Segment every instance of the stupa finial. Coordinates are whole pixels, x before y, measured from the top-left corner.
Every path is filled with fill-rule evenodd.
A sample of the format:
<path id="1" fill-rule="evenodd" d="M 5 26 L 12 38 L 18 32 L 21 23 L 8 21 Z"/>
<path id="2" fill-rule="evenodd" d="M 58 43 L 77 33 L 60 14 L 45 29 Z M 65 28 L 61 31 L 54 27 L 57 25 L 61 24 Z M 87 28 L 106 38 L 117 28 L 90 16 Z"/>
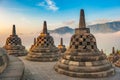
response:
<path id="1" fill-rule="evenodd" d="M 46 35 L 47 31 L 47 23 L 48 22 L 44 21 L 43 26 L 43 33 L 45 33 Z"/>
<path id="2" fill-rule="evenodd" d="M 12 35 L 16 35 L 16 30 L 15 25 L 13 25 L 12 34 Z"/>
<path id="3" fill-rule="evenodd" d="M 60 45 L 63 45 L 63 38 L 61 38 L 60 43 Z"/>
<path id="4" fill-rule="evenodd" d="M 85 18 L 84 9 L 81 9 L 80 12 L 80 17 L 79 24 L 79 28 L 85 28 L 86 27 Z"/>
<path id="5" fill-rule="evenodd" d="M 115 47 L 112 48 L 112 53 L 115 54 Z"/>

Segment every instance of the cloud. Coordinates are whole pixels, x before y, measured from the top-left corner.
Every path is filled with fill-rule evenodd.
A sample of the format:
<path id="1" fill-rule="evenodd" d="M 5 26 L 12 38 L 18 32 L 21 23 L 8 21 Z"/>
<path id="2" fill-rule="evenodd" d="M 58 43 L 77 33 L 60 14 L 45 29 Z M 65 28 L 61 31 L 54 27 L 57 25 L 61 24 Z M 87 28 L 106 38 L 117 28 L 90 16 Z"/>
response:
<path id="1" fill-rule="evenodd" d="M 107 33 L 103 34 L 105 33 L 98 33 L 93 35 L 96 37 L 97 43 L 99 49 L 103 49 L 107 54 L 112 52 L 112 48 L 113 46 L 117 49 L 115 50 L 119 49 L 120 51 L 120 45 L 118 45 L 120 40 L 120 31 L 113 33 Z"/>
<path id="2" fill-rule="evenodd" d="M 67 25 L 71 25 L 75 24 L 75 20 L 70 20 L 68 21 L 64 21 L 63 24 Z"/>
<path id="3" fill-rule="evenodd" d="M 103 49 L 105 53 L 109 54 L 110 53 L 111 53 L 113 45 L 117 51 L 117 49 L 120 50 L 120 44 L 119 46 L 120 40 L 120 30 L 119 32 L 111 33 L 97 33 L 93 35 L 95 36 L 97 43 L 97 47 L 98 45 L 99 50 Z M 29 34 L 25 33 L 18 33 L 18 35 L 22 40 L 23 45 L 26 46 L 26 47 L 28 50 L 33 43 L 33 41 L 34 37 L 38 37 L 40 32 L 34 32 L 32 33 L 27 33 Z M 74 35 L 69 33 L 65 34 L 61 35 L 62 34 L 51 33 L 53 34 L 50 34 L 54 39 L 55 44 L 57 47 L 59 43 L 60 45 L 60 38 L 62 37 L 64 41 L 63 42 L 65 46 L 66 44 L 67 49 L 69 47 L 71 36 Z M 5 43 L 6 41 L 6 39 L 11 33 L 4 34 L 0 33 L 1 37 L 0 35 L 0 44 L 1 48 Z"/>
<path id="4" fill-rule="evenodd" d="M 38 6 L 41 6 L 46 8 L 50 10 L 57 11 L 59 9 L 56 5 L 56 3 L 52 0 L 46 0 L 44 1 L 39 3 Z"/>
<path id="5" fill-rule="evenodd" d="M 99 24 L 109 22 L 113 21 L 112 20 L 103 18 L 99 19 L 96 19 L 90 22 L 87 22 L 87 25 Z"/>
<path id="6" fill-rule="evenodd" d="M 119 46 L 120 40 L 120 30 L 119 32 L 111 33 L 98 33 L 94 34 L 95 38 L 96 38 L 97 46 L 99 49 L 99 50 L 103 49 L 106 54 L 107 54 L 111 53 L 113 45 L 117 51 L 117 49 L 120 50 L 120 44 Z M 50 34 L 53 36 L 56 47 L 59 43 L 60 45 L 60 38 L 62 37 L 64 41 L 63 40 L 64 44 L 64 46 L 65 44 L 68 49 L 71 37 L 73 34 L 69 34 L 69 33 L 61 35 L 60 34 L 52 33 L 54 34 Z"/>
<path id="7" fill-rule="evenodd" d="M 96 19 L 90 22 L 87 22 L 87 25 L 100 24 L 110 22 L 116 21 L 120 21 L 120 17 L 119 19 L 112 19 L 102 18 L 98 18 L 100 19 Z"/>
<path id="8" fill-rule="evenodd" d="M 65 47 L 69 47 L 69 45 L 72 34 L 68 33 L 64 34 L 61 34 L 53 33 L 49 35 L 53 36 L 55 44 L 57 47 L 60 43 L 60 38 L 63 38 L 63 44 L 67 46 Z"/>

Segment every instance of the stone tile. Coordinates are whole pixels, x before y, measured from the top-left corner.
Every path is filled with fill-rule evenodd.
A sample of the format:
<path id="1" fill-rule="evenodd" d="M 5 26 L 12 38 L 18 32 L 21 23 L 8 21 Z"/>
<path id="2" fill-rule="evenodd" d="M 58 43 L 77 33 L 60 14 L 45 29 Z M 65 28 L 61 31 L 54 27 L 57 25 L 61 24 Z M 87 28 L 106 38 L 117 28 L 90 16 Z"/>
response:
<path id="1" fill-rule="evenodd" d="M 92 62 L 85 62 L 85 64 L 88 68 L 88 66 L 92 66 Z"/>

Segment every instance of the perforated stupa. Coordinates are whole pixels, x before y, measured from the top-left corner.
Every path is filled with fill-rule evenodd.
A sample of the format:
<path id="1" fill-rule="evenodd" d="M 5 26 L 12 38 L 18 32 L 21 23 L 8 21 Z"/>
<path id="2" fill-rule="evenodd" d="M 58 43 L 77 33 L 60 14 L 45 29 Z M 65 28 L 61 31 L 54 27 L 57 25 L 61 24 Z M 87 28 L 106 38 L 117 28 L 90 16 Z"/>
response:
<path id="1" fill-rule="evenodd" d="M 9 55 L 19 56 L 23 56 L 27 54 L 27 50 L 25 48 L 22 44 L 21 38 L 17 36 L 19 35 L 16 34 L 16 29 L 15 25 L 13 25 L 12 34 L 13 35 L 11 35 L 6 39 L 6 43 L 4 47 L 7 51 Z"/>
<path id="2" fill-rule="evenodd" d="M 77 28 L 75 29 L 75 33 L 71 38 L 70 45 L 69 47 L 62 57 L 57 63 L 54 67 L 55 71 L 57 71 L 59 73 L 70 76 L 74 77 L 87 78 L 97 78 L 110 76 L 115 74 L 115 71 L 111 63 L 107 60 L 105 55 L 101 53 L 97 47 L 96 41 L 95 37 L 91 34 L 89 28 L 86 28 L 85 19 L 84 11 L 85 10 L 81 9 L 80 16 L 79 28 Z"/>
<path id="3" fill-rule="evenodd" d="M 63 38 L 60 39 L 60 45 L 59 43 L 58 47 L 60 54 L 64 53 L 66 50 L 65 44 L 64 46 L 63 43 Z"/>
<path id="4" fill-rule="evenodd" d="M 38 39 L 34 39 L 34 44 L 32 45 L 28 55 L 27 55 L 26 59 L 33 61 L 54 61 L 58 60 L 59 56 L 58 52 L 58 48 L 54 45 L 54 41 L 52 35 L 51 37 L 47 30 L 47 25 L 46 21 L 44 21 L 43 28 L 43 30 L 37 38 Z"/>

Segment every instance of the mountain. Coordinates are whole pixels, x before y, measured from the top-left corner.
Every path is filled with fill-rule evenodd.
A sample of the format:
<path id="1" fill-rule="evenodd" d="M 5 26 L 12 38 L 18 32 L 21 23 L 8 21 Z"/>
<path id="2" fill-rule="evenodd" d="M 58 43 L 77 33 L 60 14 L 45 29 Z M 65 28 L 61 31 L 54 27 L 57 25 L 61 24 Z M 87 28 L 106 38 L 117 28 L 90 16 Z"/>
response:
<path id="1" fill-rule="evenodd" d="M 75 30 L 67 26 L 63 26 L 65 27 L 61 27 L 54 30 L 49 30 L 50 33 L 55 33 L 62 34 L 69 33 L 73 33 L 74 31 Z"/>
<path id="2" fill-rule="evenodd" d="M 117 21 L 113 22 L 109 22 L 102 24 L 98 24 L 86 26 L 89 27 L 91 30 L 91 32 L 96 33 L 104 33 L 113 32 L 120 31 L 120 21 Z"/>
<path id="3" fill-rule="evenodd" d="M 108 33 L 120 31 L 120 21 L 115 21 L 113 22 L 109 22 L 101 24 L 90 25 L 86 26 L 91 29 L 91 32 L 96 33 Z M 62 34 L 69 33 L 73 34 L 74 33 L 74 29 L 71 28 L 67 26 L 63 26 L 65 27 L 61 27 L 54 30 L 49 30 L 50 33 L 55 33 Z"/>

